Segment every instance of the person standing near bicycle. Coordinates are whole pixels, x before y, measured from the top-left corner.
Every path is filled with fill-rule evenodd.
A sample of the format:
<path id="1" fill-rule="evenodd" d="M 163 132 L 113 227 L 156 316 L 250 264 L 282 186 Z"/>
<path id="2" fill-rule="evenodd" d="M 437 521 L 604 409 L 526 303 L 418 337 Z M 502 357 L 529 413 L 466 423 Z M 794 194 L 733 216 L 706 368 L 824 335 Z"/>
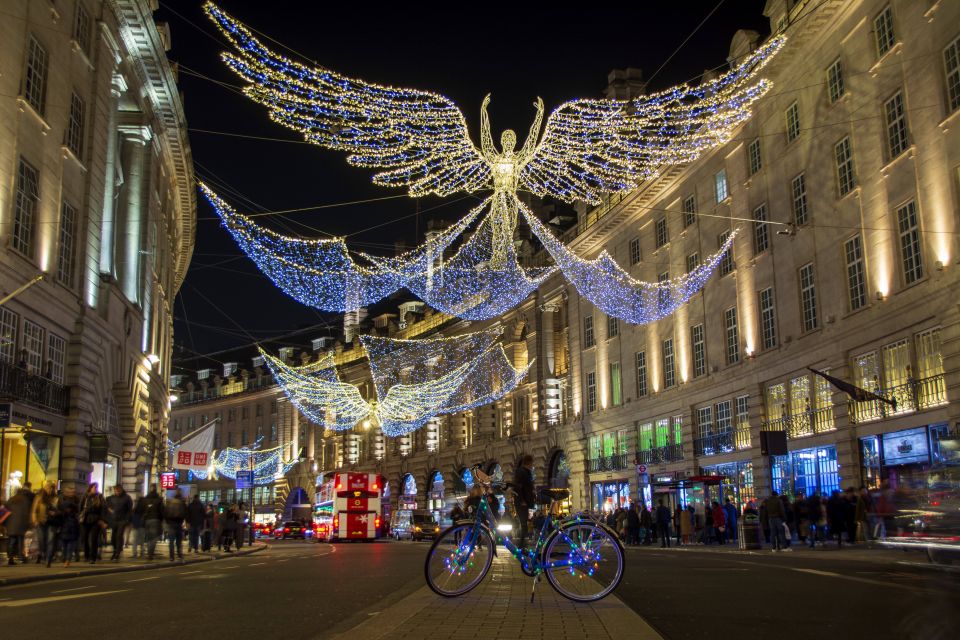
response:
<path id="1" fill-rule="evenodd" d="M 515 505 L 520 526 L 519 539 L 519 546 L 525 546 L 528 529 L 529 513 L 536 505 L 533 474 L 534 462 L 533 455 L 525 454 L 521 459 L 520 463 L 514 475 L 514 491 L 516 492 Z"/>

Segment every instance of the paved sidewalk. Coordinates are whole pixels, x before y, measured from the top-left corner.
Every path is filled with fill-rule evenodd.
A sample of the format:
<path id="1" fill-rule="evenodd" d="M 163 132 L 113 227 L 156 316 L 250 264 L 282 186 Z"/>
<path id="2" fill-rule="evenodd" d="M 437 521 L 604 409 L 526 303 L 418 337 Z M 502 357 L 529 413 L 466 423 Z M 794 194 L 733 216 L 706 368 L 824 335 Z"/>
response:
<path id="1" fill-rule="evenodd" d="M 256 543 L 252 546 L 246 545 L 239 550 L 229 553 L 224 552 L 188 553 L 184 555 L 184 559 L 173 562 L 168 560 L 166 544 L 158 547 L 157 559 L 152 560 L 125 558 L 115 563 L 108 559 L 92 565 L 83 562 L 73 563 L 68 567 L 64 567 L 62 562 L 55 563 L 48 568 L 43 564 L 29 563 L 12 566 L 4 564 L 0 566 L 0 586 L 4 586 L 50 580 L 98 575 L 104 574 L 145 570 L 210 561 L 246 555 L 267 549 L 267 545 L 263 543 Z"/>
<path id="2" fill-rule="evenodd" d="M 490 572 L 482 584 L 472 591 L 458 598 L 446 598 L 436 595 L 426 586 L 383 610 L 370 615 L 370 619 L 343 633 L 332 637 L 336 640 L 394 640 L 430 638 L 434 640 L 480 638 L 487 640 L 501 639 L 598 640 L 605 639 L 662 640 L 661 636 L 614 594 L 596 603 L 586 604 L 572 602 L 561 596 L 544 579 L 537 585 L 535 602 L 529 602 L 532 579 L 523 575 L 519 567 L 508 554 L 501 554 L 495 558 Z"/>

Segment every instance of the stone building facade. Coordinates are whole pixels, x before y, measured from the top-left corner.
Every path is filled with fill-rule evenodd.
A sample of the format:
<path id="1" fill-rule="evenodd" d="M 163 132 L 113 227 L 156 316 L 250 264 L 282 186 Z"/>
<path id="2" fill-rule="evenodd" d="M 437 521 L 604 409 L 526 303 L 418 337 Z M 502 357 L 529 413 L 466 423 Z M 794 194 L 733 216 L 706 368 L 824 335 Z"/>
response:
<path id="1" fill-rule="evenodd" d="M 570 486 L 572 509 L 605 509 L 637 500 L 696 504 L 725 494 L 742 503 L 773 489 L 795 495 L 881 481 L 924 484 L 944 463 L 940 440 L 956 436 L 960 407 L 960 317 L 958 313 L 958 206 L 960 186 L 960 7 L 956 3 L 896 0 L 801 2 L 770 0 L 764 10 L 773 31 L 788 34 L 788 45 L 764 71 L 774 84 L 732 141 L 688 166 L 668 169 L 659 177 L 594 209 L 583 208 L 564 238 L 585 259 L 606 250 L 635 278 L 654 281 L 689 271 L 737 231 L 732 253 L 706 287 L 674 315 L 642 327 L 607 318 L 557 276 L 500 320 L 505 348 L 517 364 L 537 359 L 525 384 L 502 401 L 464 414 L 439 419 L 407 437 L 388 439 L 363 425 L 341 434 L 295 429 L 299 450 L 308 439 L 307 469 L 322 472 L 345 469 L 379 470 L 389 481 L 392 505 L 440 510 L 464 490 L 463 470 L 475 465 L 510 476 L 522 454 L 534 454 L 538 483 Z M 417 303 L 408 303 L 397 311 L 349 320 L 348 334 L 361 330 L 402 337 L 475 331 L 482 324 L 419 314 Z M 336 346 L 342 377 L 369 391 L 369 375 L 360 350 Z M 810 370 L 816 369 L 897 402 L 855 402 Z M 731 60 L 757 47 L 758 34 L 740 31 L 732 38 Z M 761 449 L 767 431 L 786 433 L 786 453 Z M 622 82 L 613 90 L 629 93 L 643 84 Z M 182 405 L 174 415 L 198 411 Z"/>
<path id="2" fill-rule="evenodd" d="M 93 482 L 139 492 L 147 480 L 156 480 L 169 418 L 169 372 L 172 349 L 172 306 L 193 252 L 196 198 L 191 157 L 176 77 L 166 58 L 171 36 L 165 24 L 154 23 L 155 2 L 144 0 L 22 0 L 5 3 L 0 28 L 0 190 L 0 289 L 4 298 L 0 308 L 2 399 L 11 403 L 11 421 L 3 431 L 1 455 L 5 493 L 27 479 L 36 487 L 45 479 L 81 487 Z"/>

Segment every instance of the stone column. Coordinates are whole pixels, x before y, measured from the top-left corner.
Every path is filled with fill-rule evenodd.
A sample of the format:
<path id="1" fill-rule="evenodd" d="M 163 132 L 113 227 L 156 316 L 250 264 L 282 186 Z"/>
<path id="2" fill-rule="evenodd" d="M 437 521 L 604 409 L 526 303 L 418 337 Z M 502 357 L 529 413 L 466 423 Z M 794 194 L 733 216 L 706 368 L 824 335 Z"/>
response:
<path id="1" fill-rule="evenodd" d="M 542 337 L 540 341 L 542 348 L 542 356 L 545 362 L 544 375 L 540 381 L 541 387 L 541 395 L 544 401 L 543 413 L 547 426 L 558 424 L 561 420 L 562 414 L 561 381 L 555 377 L 556 369 L 555 328 L 554 323 L 556 315 L 560 308 L 559 304 L 555 302 L 549 302 L 541 306 L 542 317 Z"/>
<path id="2" fill-rule="evenodd" d="M 99 257 L 99 272 L 112 278 L 116 278 L 115 255 L 116 213 L 119 207 L 116 198 L 117 178 L 116 174 L 117 154 L 117 122 L 118 102 L 121 95 L 127 88 L 126 82 L 121 74 L 113 74 L 108 108 L 107 137 L 102 214 L 99 231 L 100 250 Z"/>
<path id="3" fill-rule="evenodd" d="M 148 222 L 149 214 L 149 161 L 147 156 L 146 147 L 152 136 L 151 129 L 145 125 L 120 126 L 120 131 L 123 141 L 123 165 L 124 183 L 120 206 L 122 217 L 117 226 L 122 233 L 115 243 L 118 249 L 122 249 L 117 270 L 123 292 L 128 300 L 135 303 L 142 303 L 141 296 L 143 234 Z"/>

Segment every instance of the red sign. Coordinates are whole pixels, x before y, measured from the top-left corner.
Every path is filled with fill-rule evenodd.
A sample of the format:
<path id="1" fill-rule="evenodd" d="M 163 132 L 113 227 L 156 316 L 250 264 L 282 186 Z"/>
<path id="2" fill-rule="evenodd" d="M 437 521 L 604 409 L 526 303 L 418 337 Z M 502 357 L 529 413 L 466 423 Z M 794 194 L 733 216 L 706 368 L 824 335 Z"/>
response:
<path id="1" fill-rule="evenodd" d="M 176 488 L 177 484 L 177 474 L 174 472 L 164 472 L 160 474 L 160 483 L 162 489 L 172 489 Z"/>
<path id="2" fill-rule="evenodd" d="M 178 464 L 189 465 L 191 462 L 192 453 L 188 451 L 178 451 L 177 456 L 177 460 Z"/>
<path id="3" fill-rule="evenodd" d="M 206 452 L 197 452 L 193 454 L 193 466 L 200 466 L 207 465 L 207 461 L 208 455 Z"/>

